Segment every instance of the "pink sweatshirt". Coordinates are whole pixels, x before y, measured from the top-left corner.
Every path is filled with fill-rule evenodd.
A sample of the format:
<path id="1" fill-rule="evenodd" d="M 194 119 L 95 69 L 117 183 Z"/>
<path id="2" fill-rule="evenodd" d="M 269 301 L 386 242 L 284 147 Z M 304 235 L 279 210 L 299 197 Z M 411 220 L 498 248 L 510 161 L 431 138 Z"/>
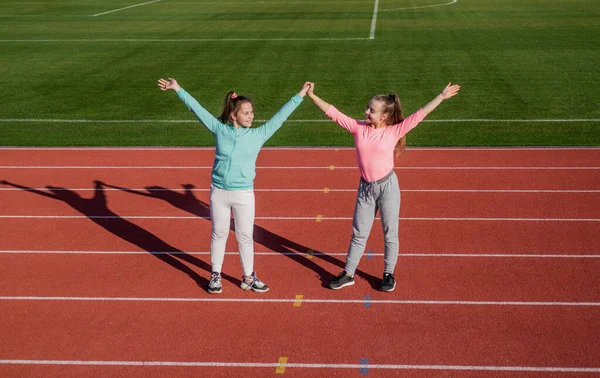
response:
<path id="1" fill-rule="evenodd" d="M 374 182 L 386 176 L 394 167 L 394 150 L 398 140 L 415 127 L 426 117 L 421 108 L 398 124 L 378 129 L 368 126 L 365 121 L 359 121 L 345 115 L 333 106 L 330 106 L 325 114 L 335 122 L 349 131 L 354 135 L 359 168 L 362 178 L 369 182 Z"/>

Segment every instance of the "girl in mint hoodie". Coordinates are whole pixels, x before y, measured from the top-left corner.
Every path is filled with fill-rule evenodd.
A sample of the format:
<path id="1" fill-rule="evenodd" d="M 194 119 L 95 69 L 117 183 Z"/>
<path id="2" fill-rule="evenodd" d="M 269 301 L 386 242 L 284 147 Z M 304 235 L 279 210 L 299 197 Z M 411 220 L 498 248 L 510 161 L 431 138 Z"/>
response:
<path id="1" fill-rule="evenodd" d="M 169 80 L 159 79 L 158 84 L 161 90 L 174 90 L 178 96 L 214 136 L 216 148 L 210 191 L 210 209 L 212 222 L 211 255 L 212 273 L 208 288 L 209 293 L 222 293 L 221 273 L 230 226 L 230 217 L 232 210 L 234 215 L 235 229 L 243 272 L 241 288 L 261 293 L 269 290 L 268 286 L 257 278 L 254 268 L 254 257 L 253 234 L 255 211 L 255 199 L 253 189 L 257 156 L 262 146 L 281 126 L 302 101 L 308 90 L 308 83 L 304 84 L 300 92 L 292 97 L 270 120 L 260 127 L 251 128 L 254 117 L 252 99 L 229 91 L 225 98 L 221 114 L 217 119 L 203 108 L 195 99 L 179 86 L 175 79 L 169 78 Z"/>

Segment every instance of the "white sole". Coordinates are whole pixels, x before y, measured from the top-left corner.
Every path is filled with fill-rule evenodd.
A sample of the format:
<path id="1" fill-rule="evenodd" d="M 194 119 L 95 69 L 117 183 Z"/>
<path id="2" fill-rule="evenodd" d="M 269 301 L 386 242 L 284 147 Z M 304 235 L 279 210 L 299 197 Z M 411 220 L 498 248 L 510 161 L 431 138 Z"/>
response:
<path id="1" fill-rule="evenodd" d="M 337 290 L 341 289 L 341 288 L 354 285 L 354 283 L 356 282 L 352 281 L 335 288 L 329 287 L 330 289 Z"/>

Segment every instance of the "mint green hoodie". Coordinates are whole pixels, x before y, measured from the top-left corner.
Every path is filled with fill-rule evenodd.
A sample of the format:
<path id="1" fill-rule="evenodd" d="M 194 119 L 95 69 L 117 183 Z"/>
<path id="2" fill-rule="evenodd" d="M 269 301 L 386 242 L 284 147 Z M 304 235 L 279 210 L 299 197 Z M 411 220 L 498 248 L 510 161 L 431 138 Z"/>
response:
<path id="1" fill-rule="evenodd" d="M 252 189 L 254 185 L 254 179 L 256 175 L 256 161 L 261 148 L 268 139 L 280 128 L 283 123 L 300 104 L 304 100 L 298 93 L 293 97 L 265 124 L 255 128 L 242 127 L 237 129 L 232 124 L 224 124 L 207 111 L 190 95 L 183 88 L 176 92 L 179 97 L 214 136 L 216 148 L 212 176 L 212 184 L 219 188 L 229 190 L 239 190 Z"/>

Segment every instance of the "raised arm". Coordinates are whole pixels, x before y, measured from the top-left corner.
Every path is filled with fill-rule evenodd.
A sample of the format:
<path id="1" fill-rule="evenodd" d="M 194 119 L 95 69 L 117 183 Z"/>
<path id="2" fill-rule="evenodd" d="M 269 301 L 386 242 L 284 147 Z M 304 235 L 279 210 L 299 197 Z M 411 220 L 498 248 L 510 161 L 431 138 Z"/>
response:
<path id="1" fill-rule="evenodd" d="M 300 91 L 289 100 L 270 120 L 260 127 L 258 129 L 262 135 L 265 142 L 277 131 L 292 113 L 300 104 L 307 93 L 309 87 L 309 83 L 305 82 L 302 87 Z"/>
<path id="2" fill-rule="evenodd" d="M 452 85 L 449 82 L 448 84 L 441 93 L 437 96 L 431 101 L 423 106 L 422 109 L 425 116 L 426 116 L 445 100 L 450 98 L 454 96 L 459 92 L 460 86 L 455 84 L 456 85 Z"/>
<path id="3" fill-rule="evenodd" d="M 331 105 L 314 94 L 314 83 L 310 82 L 309 85 L 308 91 L 307 93 L 310 99 L 314 102 L 316 106 L 324 112 L 328 112 L 327 111 Z"/>
<path id="4" fill-rule="evenodd" d="M 314 94 L 315 83 L 309 83 L 308 95 L 318 108 L 322 110 L 326 115 L 328 117 L 339 125 L 346 129 L 352 133 L 355 133 L 359 124 L 357 120 L 350 117 L 342 113 L 336 108 L 330 104 L 320 98 Z"/>
<path id="5" fill-rule="evenodd" d="M 224 125 L 197 102 L 196 100 L 179 85 L 175 79 L 170 78 L 167 80 L 161 78 L 158 81 L 159 88 L 164 91 L 170 90 L 174 90 L 178 96 L 185 104 L 207 128 L 214 134 L 217 127 Z"/>

